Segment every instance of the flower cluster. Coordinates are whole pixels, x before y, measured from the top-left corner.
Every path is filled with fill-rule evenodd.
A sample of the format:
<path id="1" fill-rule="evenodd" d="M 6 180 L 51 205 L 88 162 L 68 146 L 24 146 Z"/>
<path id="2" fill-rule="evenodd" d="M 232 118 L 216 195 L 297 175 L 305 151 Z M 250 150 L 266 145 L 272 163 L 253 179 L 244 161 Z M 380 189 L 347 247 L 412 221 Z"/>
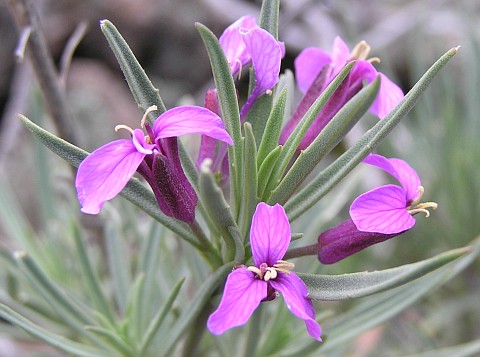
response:
<path id="1" fill-rule="evenodd" d="M 216 88 L 211 88 L 206 92 L 204 107 L 186 106 L 171 109 L 161 114 L 152 125 L 146 122 L 146 115 L 157 107 L 148 108 L 140 125 L 146 131 L 119 126 L 130 131 L 132 140 L 123 139 L 106 144 L 89 155 L 79 166 L 76 182 L 78 197 L 84 213 L 97 214 L 105 203 L 121 191 L 137 171 L 150 186 L 162 212 L 166 215 L 190 224 L 195 221 L 195 209 L 198 200 L 197 193 L 187 178 L 179 158 L 177 137 L 186 134 L 202 134 L 197 163 L 197 169 L 205 159 L 211 159 L 213 172 L 223 172 L 223 179 L 228 173 L 229 164 L 226 146 L 234 144 L 223 123 Z M 254 262 L 238 261 L 235 268 L 227 277 L 222 299 L 216 311 L 209 316 L 207 327 L 214 334 L 220 334 L 234 327 L 245 324 L 260 303 L 272 300 L 281 293 L 290 312 L 304 321 L 308 332 L 315 339 L 321 341 L 322 330 L 315 318 L 315 311 L 305 283 L 292 271 L 294 264 L 282 260 L 290 246 L 291 235 L 290 224 L 283 207 L 278 204 L 271 206 L 261 201 L 257 206 L 246 234 L 250 233 L 250 241 L 241 248 L 250 251 Z M 410 229 L 415 223 L 413 216 L 421 211 L 429 215 L 428 208 L 436 208 L 435 202 L 419 203 L 424 190 L 415 171 L 404 161 L 371 154 L 363 162 L 384 170 L 398 180 L 401 186 L 387 185 L 372 190 L 355 199 L 350 208 L 350 219 L 320 234 L 316 248 L 320 262 L 327 264 L 335 263 L 367 247 L 394 237 Z M 356 61 L 353 68 L 315 119 L 296 149 L 300 151 L 308 147 L 340 109 L 366 85 L 380 76 L 381 82 L 378 94 L 370 109 L 372 113 L 382 119 L 404 98 L 402 90 L 386 76 L 375 69 L 373 63 L 378 62 L 378 58 L 369 58 L 370 48 L 365 42 L 360 42 L 351 52 L 341 37 L 336 37 L 331 54 L 313 46 L 301 52 L 295 61 L 296 82 L 304 97 L 279 135 L 279 145 L 284 144 L 313 103 L 349 62 Z M 281 60 L 285 54 L 285 46 L 265 30 L 259 27 L 252 16 L 244 16 L 228 27 L 219 39 L 219 44 L 223 50 L 233 78 L 239 77 L 245 67 L 252 65 L 255 83 L 239 114 L 242 122 L 246 121 L 253 105 L 262 95 L 271 95 L 279 80 Z"/>

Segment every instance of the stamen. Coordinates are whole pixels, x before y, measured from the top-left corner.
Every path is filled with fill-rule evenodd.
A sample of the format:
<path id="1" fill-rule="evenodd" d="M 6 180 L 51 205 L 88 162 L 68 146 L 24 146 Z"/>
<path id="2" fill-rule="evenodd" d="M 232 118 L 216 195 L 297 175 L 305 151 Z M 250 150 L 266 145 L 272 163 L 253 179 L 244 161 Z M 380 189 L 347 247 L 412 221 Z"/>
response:
<path id="1" fill-rule="evenodd" d="M 148 108 L 147 109 L 144 114 L 141 120 L 141 127 L 144 129 L 148 114 L 152 112 L 157 110 L 157 106 L 155 105 L 153 105 Z"/>
<path id="2" fill-rule="evenodd" d="M 425 191 L 423 186 L 419 186 L 417 189 L 418 197 L 412 202 L 410 206 L 416 206 L 420 201 Z"/>
<path id="3" fill-rule="evenodd" d="M 264 281 L 268 281 L 277 277 L 277 272 L 274 268 L 268 267 L 263 279 Z"/>
<path id="4" fill-rule="evenodd" d="M 269 96 L 273 94 L 272 90 L 271 89 L 267 89 L 269 90 L 266 90 L 265 94 Z"/>
<path id="5" fill-rule="evenodd" d="M 430 215 L 430 211 L 429 213 L 428 208 L 430 208 L 434 210 L 438 207 L 438 204 L 434 202 L 427 202 L 416 205 L 413 209 L 409 209 L 408 211 L 412 216 L 419 213 L 424 213 L 427 219 Z"/>
<path id="6" fill-rule="evenodd" d="M 250 266 L 246 268 L 248 269 L 247 270 L 254 272 L 257 276 L 258 277 L 261 279 L 263 279 L 263 275 L 260 269 L 254 266 Z"/>
<path id="7" fill-rule="evenodd" d="M 242 79 L 241 78 L 241 76 L 243 68 L 242 62 L 237 58 L 236 60 L 235 58 L 235 62 L 239 64 L 238 80 Z"/>
<path id="8" fill-rule="evenodd" d="M 121 129 L 124 129 L 128 131 L 133 135 L 133 129 L 126 125 L 122 124 L 121 125 L 117 125 L 115 128 L 116 133 L 117 132 Z"/>
<path id="9" fill-rule="evenodd" d="M 369 58 L 367 61 L 373 64 L 374 63 L 380 63 L 381 61 L 379 57 L 371 57 L 373 58 Z"/>
<path id="10" fill-rule="evenodd" d="M 367 42 L 362 40 L 354 47 L 351 53 L 351 57 L 352 59 L 365 60 L 367 59 L 370 52 L 371 48 L 367 43 Z"/>

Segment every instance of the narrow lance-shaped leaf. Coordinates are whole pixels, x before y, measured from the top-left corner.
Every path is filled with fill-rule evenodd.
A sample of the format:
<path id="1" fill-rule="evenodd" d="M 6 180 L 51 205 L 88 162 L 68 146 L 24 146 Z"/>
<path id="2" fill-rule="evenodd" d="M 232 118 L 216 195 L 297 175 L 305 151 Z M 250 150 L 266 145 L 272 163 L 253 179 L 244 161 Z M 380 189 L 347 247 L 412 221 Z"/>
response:
<path id="1" fill-rule="evenodd" d="M 171 355 L 172 350 L 180 338 L 185 335 L 186 330 L 193 324 L 193 322 L 197 317 L 206 307 L 215 291 L 225 279 L 232 269 L 235 263 L 227 263 L 218 269 L 207 279 L 201 284 L 201 288 L 196 293 L 188 307 L 184 311 L 170 331 L 162 340 L 161 346 L 166 355 Z"/>
<path id="2" fill-rule="evenodd" d="M 227 253 L 226 260 L 230 261 L 235 258 L 237 262 L 243 261 L 243 245 L 240 239 L 241 235 L 231 234 L 230 229 L 239 230 L 230 208 L 224 197 L 222 190 L 218 187 L 213 174 L 210 169 L 211 161 L 212 160 L 208 159 L 202 163 L 199 181 L 200 185 L 200 196 L 210 217 L 225 241 Z"/>
<path id="3" fill-rule="evenodd" d="M 296 151 L 298 146 L 307 132 L 309 128 L 316 119 L 319 114 L 326 105 L 329 99 L 333 96 L 335 92 L 345 79 L 356 63 L 352 61 L 345 66 L 342 70 L 315 101 L 302 118 L 285 143 L 282 153 L 273 171 L 269 182 L 265 191 L 265 195 L 268 196 L 273 189 L 277 186 L 280 179 Z"/>
<path id="4" fill-rule="evenodd" d="M 234 143 L 233 147 L 228 148 L 230 167 L 231 182 L 233 181 L 231 188 L 235 194 L 240 195 L 240 183 L 242 172 L 242 159 L 243 149 L 240 122 L 240 116 L 236 91 L 232 75 L 231 76 L 230 68 L 224 53 L 218 42 L 218 40 L 212 32 L 202 24 L 197 23 L 196 26 L 201 36 L 207 50 L 211 65 L 221 110 L 226 129 L 232 138 Z M 233 203 L 235 212 L 238 212 L 240 197 L 231 196 L 235 199 Z"/>
<path id="5" fill-rule="evenodd" d="M 163 214 L 160 210 L 157 202 L 152 192 L 151 192 L 136 179 L 132 178 L 120 194 L 162 224 L 193 245 L 198 247 L 198 242 L 188 226 L 184 223 L 178 221 Z M 38 139 L 53 152 L 71 164 L 76 167 L 82 162 L 89 153 L 84 150 L 79 148 L 48 132 L 31 121 L 23 115 L 19 115 L 19 118 L 27 128 Z"/>
<path id="6" fill-rule="evenodd" d="M 358 121 L 369 109 L 372 104 L 375 100 L 380 86 L 380 76 L 373 82 L 364 88 L 345 104 L 320 133 L 314 141 L 303 151 L 300 154 L 293 165 L 273 192 L 269 202 L 284 204 L 285 202 L 312 171 L 315 167 L 345 136 Z"/>
<path id="7" fill-rule="evenodd" d="M 252 216 L 257 204 L 257 165 L 256 160 L 257 150 L 254 135 L 250 123 L 246 122 L 244 125 L 245 134 L 244 151 L 244 175 L 242 192 L 243 190 L 243 198 L 241 207 L 242 211 L 240 216 L 241 218 L 241 223 L 240 227 L 245 241 L 245 239 L 249 230 Z"/>
<path id="8" fill-rule="evenodd" d="M 287 89 L 285 86 L 282 90 L 273 107 L 269 117 L 258 149 L 257 166 L 259 168 L 267 156 L 277 147 L 283 121 L 284 114 L 286 105 L 287 93 Z"/>
<path id="9" fill-rule="evenodd" d="M 353 274 L 335 275 L 320 275 L 297 273 L 306 284 L 309 289 L 309 298 L 316 300 L 329 300 L 333 301 L 350 299 L 363 297 L 394 288 L 414 280 L 431 272 L 473 251 L 471 247 L 466 247 L 449 251 L 423 261 L 381 271 L 352 273 Z"/>
<path id="10" fill-rule="evenodd" d="M 294 220 L 311 207 L 330 191 L 333 187 L 358 165 L 385 137 L 408 113 L 415 104 L 418 99 L 438 73 L 449 61 L 457 52 L 459 48 L 453 48 L 444 54 L 440 59 L 436 61 L 414 86 L 400 103 L 383 119 L 363 135 L 361 139 L 338 159 L 321 172 L 306 186 L 289 200 L 284 206 L 289 216 L 290 220 Z"/>
<path id="11" fill-rule="evenodd" d="M 119 64 L 137 104 L 144 113 L 151 105 L 156 105 L 158 109 L 148 115 L 151 125 L 156 118 L 167 110 L 159 94 L 159 90 L 155 88 L 128 45 L 115 26 L 108 20 L 101 20 L 100 25 L 101 29 L 107 40 Z"/>
<path id="12" fill-rule="evenodd" d="M 30 334 L 51 346 L 70 354 L 81 357 L 87 357 L 110 356 L 113 354 L 109 351 L 96 348 L 71 341 L 60 335 L 55 334 L 37 325 L 32 322 L 3 304 L 0 304 L 0 316 L 7 321 L 16 326 L 24 330 Z"/>
<path id="13" fill-rule="evenodd" d="M 265 195 L 265 190 L 277 161 L 279 158 L 283 149 L 283 146 L 277 146 L 274 150 L 273 149 L 267 157 L 266 157 L 261 166 L 258 173 L 258 186 L 257 190 L 258 196 L 262 202 L 265 200 L 264 193 Z"/>

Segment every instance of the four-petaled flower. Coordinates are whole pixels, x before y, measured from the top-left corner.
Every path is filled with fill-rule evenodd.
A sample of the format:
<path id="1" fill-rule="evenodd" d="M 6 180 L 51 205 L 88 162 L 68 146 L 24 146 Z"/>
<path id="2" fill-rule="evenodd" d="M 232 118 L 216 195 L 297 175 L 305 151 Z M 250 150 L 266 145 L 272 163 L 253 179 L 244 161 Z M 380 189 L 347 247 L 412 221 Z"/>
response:
<path id="1" fill-rule="evenodd" d="M 335 37 L 332 53 L 328 53 L 319 48 L 311 47 L 304 49 L 295 60 L 295 72 L 297 84 L 305 96 L 292 117 L 282 131 L 279 143 L 284 143 L 298 124 L 311 105 L 347 63 L 355 59 L 357 61 L 354 67 L 318 116 L 299 145 L 298 150 L 305 149 L 328 123 L 342 106 L 361 89 L 364 81 L 371 83 L 377 76 L 381 77 L 380 89 L 376 99 L 370 108 L 371 112 L 381 118 L 385 117 L 404 97 L 402 90 L 386 76 L 374 68 L 371 62 L 378 62 L 378 58 L 368 58 L 371 49 L 366 42 L 362 41 L 350 52 L 349 48 L 340 37 Z"/>
<path id="2" fill-rule="evenodd" d="M 304 320 L 309 334 L 314 338 L 321 341 L 321 327 L 315 320 L 315 312 L 311 300 L 307 297 L 308 291 L 303 281 L 294 273 L 288 270 L 293 269 L 293 264 L 281 260 L 290 244 L 291 232 L 289 223 L 283 207 L 279 205 L 271 206 L 264 203 L 259 203 L 252 220 L 250 236 L 250 241 L 254 263 L 254 266 L 248 267 L 243 266 L 239 267 L 229 274 L 226 283 L 223 296 L 218 309 L 209 317 L 207 325 L 209 330 L 215 334 L 221 334 L 231 328 L 245 324 L 254 311 L 262 301 L 272 300 L 276 296 L 276 292 L 281 292 L 290 312 L 299 318 Z"/>
<path id="3" fill-rule="evenodd" d="M 394 158 L 388 159 L 380 155 L 375 154 L 371 154 L 364 159 L 365 163 L 375 166 L 385 171 L 397 179 L 401 186 L 393 185 L 387 185 L 376 188 L 361 195 L 355 199 L 350 208 L 350 215 L 358 230 L 366 232 L 371 232 L 387 234 L 396 234 L 408 230 L 415 224 L 415 219 L 411 216 L 422 211 L 429 217 L 429 212 L 427 208 L 436 208 L 438 204 L 431 202 L 418 204 L 425 189 L 421 185 L 420 179 L 414 169 L 402 160 Z"/>
<path id="4" fill-rule="evenodd" d="M 179 159 L 177 137 L 186 134 L 203 134 L 232 145 L 232 140 L 226 131 L 220 117 L 205 108 L 193 106 L 186 106 L 170 109 L 157 118 L 152 128 L 145 120 L 148 113 L 157 109 L 153 106 L 145 113 L 142 122 L 147 132 L 147 137 L 140 128 L 133 130 L 122 125 L 116 128 L 126 128 L 132 133 L 132 140 L 123 139 L 111 142 L 92 152 L 79 166 L 76 181 L 77 194 L 84 213 L 97 214 L 107 200 L 114 198 L 125 186 L 137 170 L 152 188 L 160 208 L 167 215 L 189 223 L 194 221 L 197 198 L 195 191 L 185 176 Z"/>
<path id="5" fill-rule="evenodd" d="M 415 220 L 412 216 L 418 213 L 422 212 L 429 216 L 428 208 L 436 209 L 437 204 L 433 202 L 419 203 L 424 190 L 416 171 L 404 161 L 399 159 L 393 158 L 388 159 L 380 155 L 370 154 L 363 162 L 380 168 L 387 172 L 398 180 L 401 186 L 393 185 L 385 185 L 366 192 L 355 199 L 350 208 L 350 219 L 344 221 L 336 226 L 321 233 L 318 239 L 318 259 L 325 264 L 335 263 L 372 245 L 385 241 L 401 234 L 413 227 Z"/>

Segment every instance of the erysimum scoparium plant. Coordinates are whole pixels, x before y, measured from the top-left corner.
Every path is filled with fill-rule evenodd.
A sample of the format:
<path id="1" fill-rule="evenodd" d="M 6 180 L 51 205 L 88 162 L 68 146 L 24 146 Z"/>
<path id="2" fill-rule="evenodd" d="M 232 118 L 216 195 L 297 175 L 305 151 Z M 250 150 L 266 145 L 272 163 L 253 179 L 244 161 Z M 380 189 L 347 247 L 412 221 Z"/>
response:
<path id="1" fill-rule="evenodd" d="M 22 116 L 22 121 L 46 146 L 78 168 L 75 183 L 82 212 L 97 215 L 116 195 L 122 195 L 189 245 L 202 260 L 178 254 L 174 264 L 164 265 L 157 259 L 158 273 L 186 279 L 191 286 L 188 292 L 180 290 L 183 279 L 168 293 L 159 298 L 143 285 L 144 279 L 155 285 L 150 247 L 157 241 L 151 239 L 144 253 L 150 268 L 140 274 L 128 293 L 129 308 L 113 310 L 101 288 L 94 284 L 92 290 L 100 303 L 92 307 L 63 299 L 63 293 L 46 294 L 74 317 L 63 322 L 77 334 L 60 335 L 44 331 L 6 307 L 0 310 L 1 316 L 55 347 L 75 355 L 166 356 L 182 350 L 183 355 L 222 354 L 233 345 L 244 350 L 244 355 L 301 355 L 322 348 L 326 354 L 354 335 L 372 327 L 371 309 L 364 306 L 331 318 L 315 312 L 326 309 L 319 300 L 342 300 L 370 295 L 377 312 L 375 323 L 381 323 L 411 304 L 415 300 L 386 298 L 388 293 L 400 298 L 423 286 L 425 294 L 466 265 L 465 254 L 473 251 L 478 255 L 478 248 L 457 249 L 423 261 L 381 271 L 334 275 L 318 275 L 323 264 L 335 263 L 363 249 L 413 229 L 414 215 L 437 207 L 433 202 L 419 203 L 424 190 L 415 171 L 403 160 L 383 157 L 372 152 L 409 111 L 436 75 L 456 53 L 457 49 L 450 50 L 434 63 L 406 96 L 395 83 L 373 66 L 378 59 L 369 57 L 370 47 L 362 41 L 351 51 L 340 37 L 335 38 L 332 53 L 313 47 L 301 52 L 295 61 L 295 73 L 298 89 L 303 95 L 293 114 L 288 113 L 286 103 L 294 101 L 296 89 L 288 83 L 288 74 L 280 74 L 280 64 L 286 48 L 278 38 L 279 0 L 264 0 L 258 21 L 254 16 L 242 17 L 227 28 L 219 39 L 202 24 L 196 26 L 210 59 L 215 86 L 207 91 L 203 106 L 181 106 L 167 110 L 157 90 L 114 25 L 106 19 L 101 22 L 101 28 L 120 65 L 132 93 L 143 114 L 139 129 L 118 126 L 130 132 L 132 138 L 113 141 L 89 154 L 46 131 Z M 290 224 L 303 215 L 314 221 L 320 213 L 312 208 L 361 162 L 380 168 L 392 176 L 401 184 L 378 187 L 360 196 L 351 203 L 349 219 L 314 237 L 293 233 Z M 339 156 L 329 154 L 368 110 L 380 118 L 358 141 Z M 179 137 L 186 134 L 201 134 L 202 140 L 199 149 L 189 153 Z M 249 92 L 244 98 L 235 87 L 235 80 L 249 67 Z M 298 323 L 284 316 L 279 300 L 283 300 L 289 312 L 305 324 L 307 331 L 293 332 L 289 325 Z M 300 258 L 311 255 L 319 258 L 313 271 L 303 272 L 295 268 L 304 266 Z M 142 315 L 143 305 L 161 305 L 154 317 Z M 365 317 L 363 326 L 351 327 L 352 316 Z M 319 164 L 327 155 L 330 162 L 319 169 Z M 152 320 L 142 325 L 139 315 Z M 17 259 L 25 262 L 25 255 L 17 254 Z M 458 265 L 447 264 L 458 259 Z"/>

